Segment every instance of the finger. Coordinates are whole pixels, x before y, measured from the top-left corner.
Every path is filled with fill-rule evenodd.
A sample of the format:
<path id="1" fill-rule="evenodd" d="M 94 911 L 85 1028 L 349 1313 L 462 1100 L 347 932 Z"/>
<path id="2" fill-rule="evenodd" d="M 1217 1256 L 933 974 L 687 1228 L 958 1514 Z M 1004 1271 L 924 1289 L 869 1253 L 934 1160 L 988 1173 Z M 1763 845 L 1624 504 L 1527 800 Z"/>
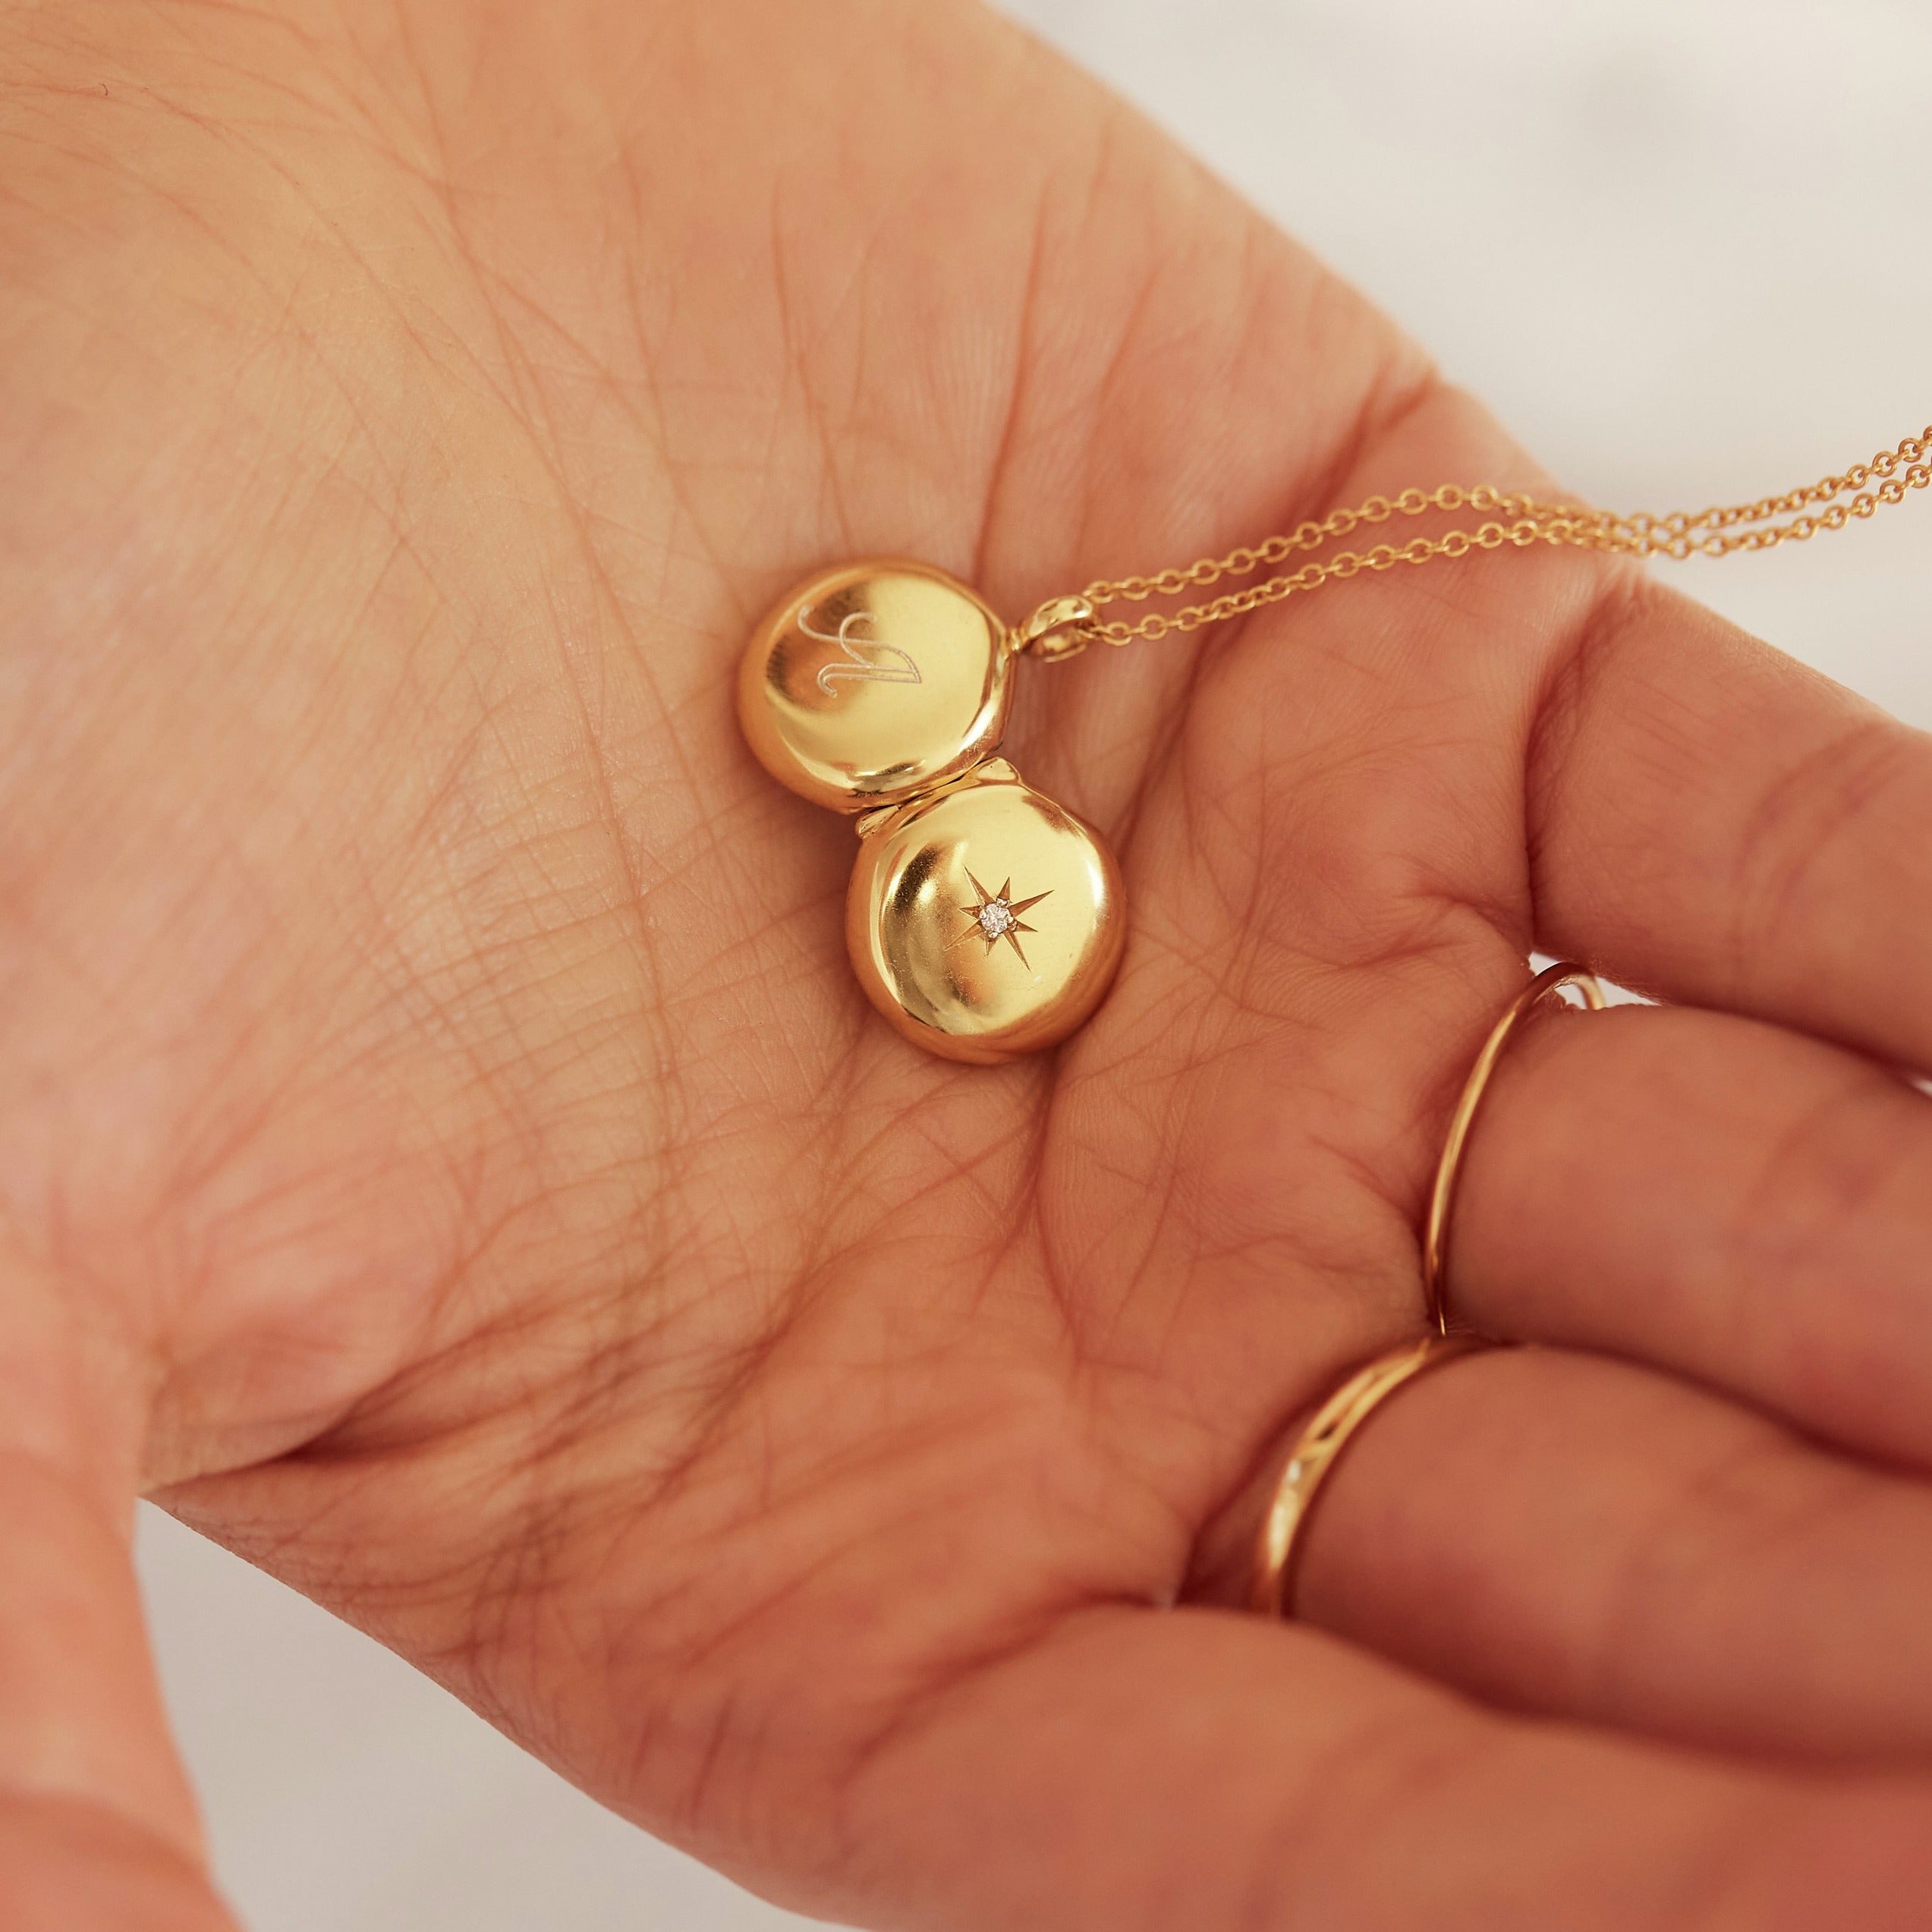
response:
<path id="1" fill-rule="evenodd" d="M 1293 1601 L 1297 1616 L 1489 1700 L 1509 1706 L 1733 1749 L 1932 1764 L 1932 1490 L 1832 1454 L 1727 1400 L 1610 1358 L 1537 1348 L 1502 1350 L 1443 1367 L 1389 1399 L 1360 1432 L 1323 1490 L 1298 1555 Z M 1258 1492 L 1237 1515 L 1245 1547 L 1267 1499 Z"/>
<path id="2" fill-rule="evenodd" d="M 140 1830 L 118 1813 L 68 1801 L 11 1795 L 0 1798 L 0 1924 L 14 1932 L 237 1932 L 234 1921 L 220 1908 L 200 1867 L 172 1844 Z"/>
<path id="3" fill-rule="evenodd" d="M 1531 746 L 1528 798 L 1538 943 L 1590 961 L 1622 982 L 1688 1002 L 1732 1008 L 1798 1026 L 1920 1068 L 1932 1068 L 1932 741 L 1675 594 L 1648 586 L 1613 592 L 1581 631 L 1548 692 Z"/>
<path id="4" fill-rule="evenodd" d="M 1484 1712 L 1317 1632 L 1219 1612 L 1116 1609 L 1077 1616 L 1041 1642 L 960 1682 L 879 1748 L 852 1792 L 847 1816 L 870 1886 L 923 1926 L 1108 1932 L 1238 1927 L 1617 1932 L 1809 1932 L 1819 1924 L 1857 1924 L 1865 1932 L 1921 1925 L 1932 1861 L 1932 1792 L 1922 1782 L 1887 1779 L 1845 1786 Z"/>
<path id="5" fill-rule="evenodd" d="M 131 1551 L 132 1453 L 140 1427 L 112 1421 L 139 1412 L 121 1371 L 118 1337 L 82 1313 L 83 1300 L 23 1256 L 0 1216 L 0 1925 L 8 1932 L 218 1932 L 230 1925 L 206 1880 L 194 1805 L 170 1740 L 146 1638 Z"/>
<path id="6" fill-rule="evenodd" d="M 0 1780 L 14 1790 L 101 1803 L 192 1852 L 198 1846 L 193 1811 L 166 1738 L 143 1635 L 127 1543 L 83 1490 L 33 1456 L 0 1453 Z"/>
<path id="7" fill-rule="evenodd" d="M 1883 1068 L 1818 1042 L 1731 1015 L 1627 1007 L 1535 1027 L 1504 1056 L 1471 1134 L 1449 1238 L 1448 1301 L 1458 1317 L 1489 1333 L 1615 1350 L 1726 1387 L 1849 1446 L 1932 1467 L 1932 1102 Z"/>
<path id="8" fill-rule="evenodd" d="M 146 1649 L 124 1525 L 110 1521 L 88 1488 L 31 1454 L 0 1453 L 0 1925 L 14 1932 L 232 1932 L 206 1878 L 194 1809 L 169 1742 Z"/>

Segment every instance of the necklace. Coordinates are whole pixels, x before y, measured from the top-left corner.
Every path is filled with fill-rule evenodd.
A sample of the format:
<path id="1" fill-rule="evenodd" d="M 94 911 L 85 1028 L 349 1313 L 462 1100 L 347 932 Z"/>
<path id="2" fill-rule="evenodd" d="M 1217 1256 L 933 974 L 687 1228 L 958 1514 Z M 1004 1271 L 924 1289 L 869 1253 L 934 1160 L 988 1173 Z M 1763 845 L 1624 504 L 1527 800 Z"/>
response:
<path id="1" fill-rule="evenodd" d="M 1475 486 L 1380 496 L 1222 556 L 1048 599 L 1011 631 L 971 589 L 934 567 L 901 559 L 854 562 L 818 572 L 795 587 L 751 634 L 738 687 L 741 722 L 752 750 L 771 775 L 812 802 L 854 817 L 861 843 L 845 907 L 848 949 L 857 976 L 874 1005 L 898 1031 L 928 1050 L 956 1060 L 993 1063 L 1053 1045 L 1081 1024 L 1105 996 L 1125 939 L 1122 880 L 1115 861 L 1094 829 L 1027 785 L 999 752 L 1019 659 L 1060 662 L 1099 642 L 1117 646 L 1197 630 L 1360 574 L 1540 543 L 1638 557 L 1721 556 L 1833 531 L 1932 483 L 1930 427 L 1867 462 L 1776 497 L 1691 514 L 1622 515 Z M 1437 511 L 1483 517 L 1477 527 L 1316 555 L 1358 530 Z M 1109 606 L 1177 597 L 1266 571 L 1275 573 L 1176 609 L 1153 609 L 1132 621 L 1101 616 Z"/>

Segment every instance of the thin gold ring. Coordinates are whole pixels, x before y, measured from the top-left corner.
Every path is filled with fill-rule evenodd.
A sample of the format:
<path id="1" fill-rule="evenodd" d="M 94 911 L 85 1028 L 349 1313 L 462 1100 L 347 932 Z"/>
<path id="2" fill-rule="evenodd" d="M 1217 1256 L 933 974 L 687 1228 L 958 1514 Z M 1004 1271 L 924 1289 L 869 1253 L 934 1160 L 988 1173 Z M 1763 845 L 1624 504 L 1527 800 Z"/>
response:
<path id="1" fill-rule="evenodd" d="M 1300 1534 L 1323 1484 L 1345 1447 L 1370 1414 L 1396 1389 L 1427 1370 L 1458 1356 L 1497 1345 L 1479 1338 L 1433 1334 L 1380 1356 L 1351 1377 L 1320 1408 L 1298 1436 L 1282 1473 L 1256 1543 L 1250 1589 L 1250 1609 L 1271 1618 L 1286 1616 L 1292 1602 L 1292 1564 Z"/>
<path id="2" fill-rule="evenodd" d="M 1424 1236 L 1422 1271 L 1429 1319 L 1442 1336 L 1449 1333 L 1444 1291 L 1450 1213 L 1466 1142 L 1496 1063 L 1518 1024 L 1547 996 L 1559 996 L 1565 987 L 1575 986 L 1589 1011 L 1601 1012 L 1607 1004 L 1600 986 L 1591 971 L 1572 962 L 1560 961 L 1540 972 L 1511 1003 L 1493 1027 L 1471 1069 L 1453 1114 L 1435 1175 Z"/>

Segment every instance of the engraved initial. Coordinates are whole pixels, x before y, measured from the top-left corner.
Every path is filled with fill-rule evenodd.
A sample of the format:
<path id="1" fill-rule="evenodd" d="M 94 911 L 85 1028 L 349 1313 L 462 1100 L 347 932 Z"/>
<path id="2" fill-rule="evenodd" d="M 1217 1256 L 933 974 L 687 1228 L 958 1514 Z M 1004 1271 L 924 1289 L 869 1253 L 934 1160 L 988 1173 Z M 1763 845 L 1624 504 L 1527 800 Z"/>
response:
<path id="1" fill-rule="evenodd" d="M 915 661 L 901 648 L 875 639 L 853 635 L 854 626 L 870 621 L 870 613 L 862 609 L 849 612 L 843 617 L 835 634 L 816 627 L 813 622 L 813 612 L 808 609 L 800 613 L 797 627 L 804 635 L 839 647 L 845 660 L 829 662 L 818 670 L 816 682 L 827 696 L 835 695 L 835 682 L 840 679 L 896 684 L 920 684 L 924 681 Z"/>

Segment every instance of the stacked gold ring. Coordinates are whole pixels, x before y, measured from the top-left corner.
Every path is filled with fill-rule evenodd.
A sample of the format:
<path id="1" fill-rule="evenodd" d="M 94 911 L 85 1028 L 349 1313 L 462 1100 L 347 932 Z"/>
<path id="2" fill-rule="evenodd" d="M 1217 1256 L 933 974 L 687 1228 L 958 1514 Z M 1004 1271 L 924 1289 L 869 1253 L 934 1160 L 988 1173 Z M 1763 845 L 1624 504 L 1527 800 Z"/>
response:
<path id="1" fill-rule="evenodd" d="M 1518 1024 L 1542 1001 L 1575 986 L 1591 1011 L 1601 1011 L 1606 1003 L 1599 982 L 1585 968 L 1560 961 L 1537 974 L 1499 1018 L 1477 1056 L 1458 1100 L 1436 1167 L 1422 1239 L 1422 1275 L 1428 1320 L 1435 1332 L 1387 1352 L 1355 1373 L 1324 1402 L 1298 1433 L 1287 1458 L 1257 1540 L 1251 1571 L 1248 1606 L 1257 1613 L 1276 1618 L 1292 1614 L 1294 1557 L 1315 1499 L 1342 1452 L 1370 1414 L 1397 1389 L 1432 1367 L 1469 1353 L 1498 1345 L 1480 1336 L 1449 1335 L 1444 1292 L 1451 1211 L 1468 1140 L 1496 1065 Z"/>
<path id="2" fill-rule="evenodd" d="M 1468 1138 L 1496 1064 L 1517 1026 L 1541 1001 L 1575 985 L 1589 1010 L 1600 1012 L 1606 1004 L 1600 983 L 1587 968 L 1561 961 L 1537 974 L 1499 1018 L 1477 1057 L 1457 1102 L 1436 1169 L 1424 1232 L 1422 1260 L 1424 1288 L 1429 1320 L 1440 1335 L 1448 1334 L 1448 1323 L 1444 1292 L 1450 1211 Z"/>

